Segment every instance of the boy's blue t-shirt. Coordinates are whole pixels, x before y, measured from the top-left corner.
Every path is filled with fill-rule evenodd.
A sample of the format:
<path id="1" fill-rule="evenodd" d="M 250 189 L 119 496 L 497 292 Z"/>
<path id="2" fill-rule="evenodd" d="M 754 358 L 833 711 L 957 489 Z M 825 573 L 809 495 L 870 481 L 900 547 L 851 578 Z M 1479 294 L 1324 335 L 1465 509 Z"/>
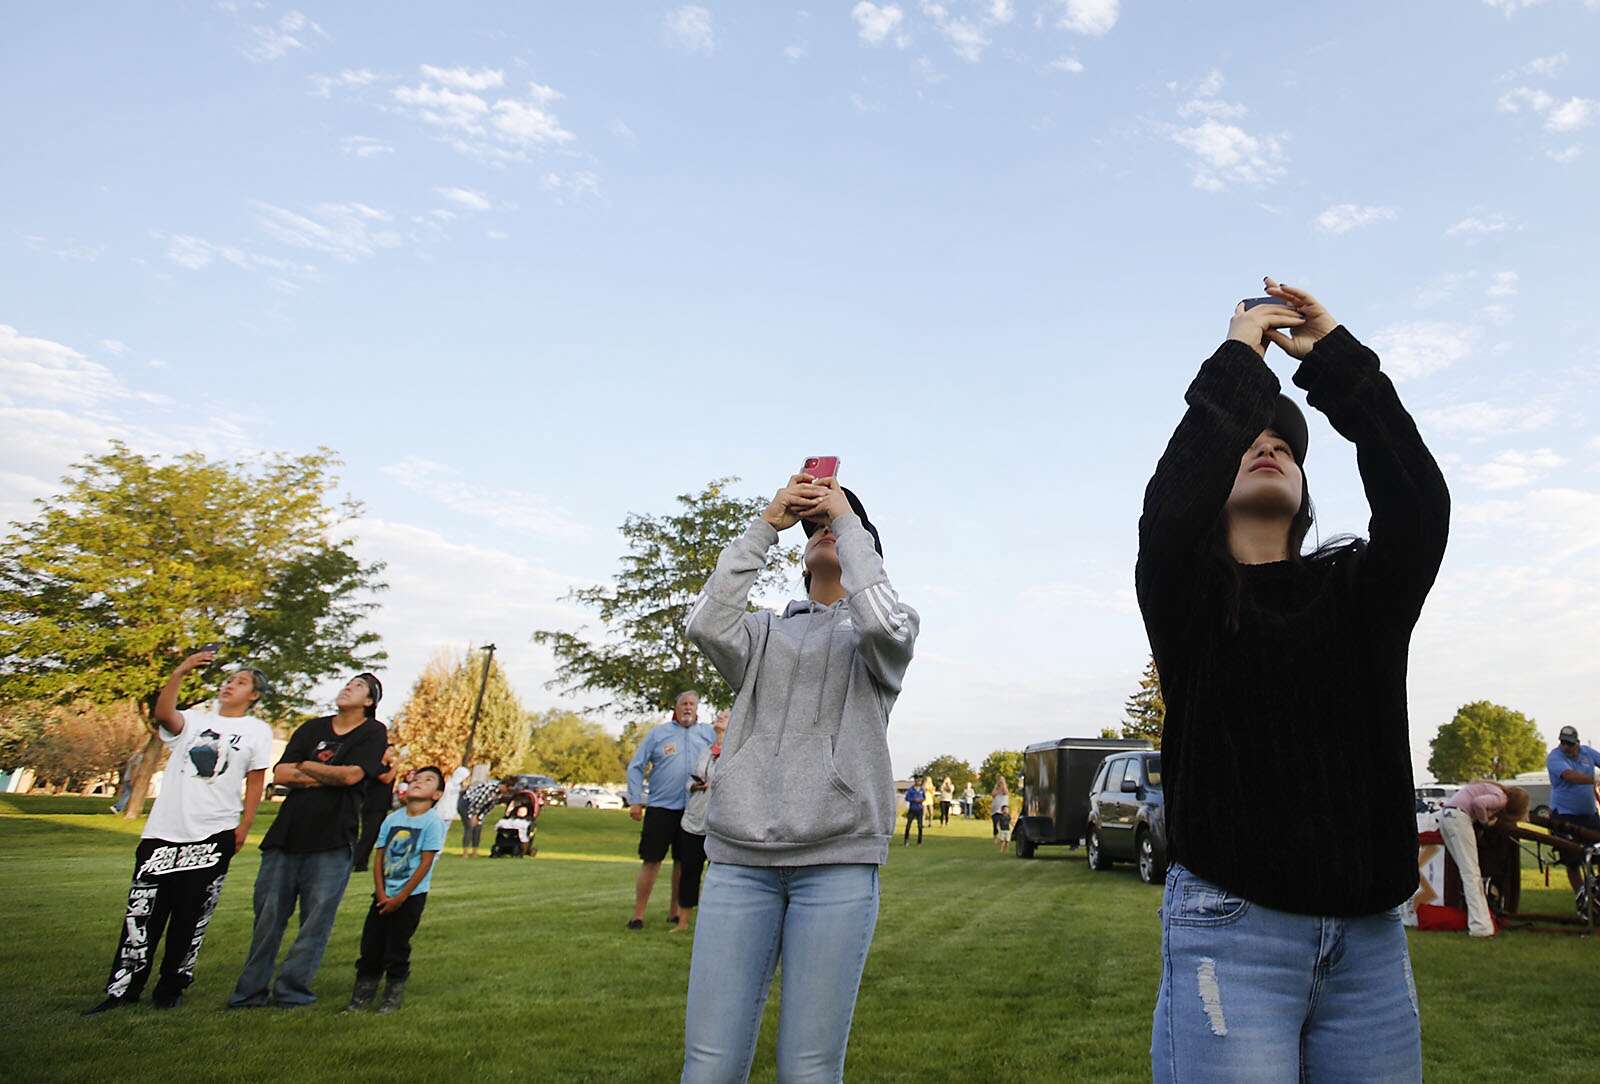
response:
<path id="1" fill-rule="evenodd" d="M 905 799 L 909 809 L 913 812 L 922 812 L 926 795 L 922 788 L 914 785 L 905 792 Z"/>
<path id="2" fill-rule="evenodd" d="M 414 817 L 403 806 L 389 813 L 381 825 L 376 845 L 383 852 L 385 891 L 392 895 L 399 892 L 419 866 L 424 852 L 438 852 L 443 849 L 446 832 L 445 823 L 433 809 Z M 430 868 L 413 891 L 413 896 L 428 892 L 435 866 Z"/>

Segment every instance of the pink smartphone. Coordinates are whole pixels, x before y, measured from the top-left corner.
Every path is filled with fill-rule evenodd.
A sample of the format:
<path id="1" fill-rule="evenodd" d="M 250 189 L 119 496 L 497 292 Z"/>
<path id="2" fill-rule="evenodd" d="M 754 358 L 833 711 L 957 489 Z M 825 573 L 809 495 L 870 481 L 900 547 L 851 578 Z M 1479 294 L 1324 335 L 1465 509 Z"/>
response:
<path id="1" fill-rule="evenodd" d="M 803 462 L 802 472 L 810 475 L 816 480 L 836 477 L 840 458 L 836 456 L 810 456 Z"/>

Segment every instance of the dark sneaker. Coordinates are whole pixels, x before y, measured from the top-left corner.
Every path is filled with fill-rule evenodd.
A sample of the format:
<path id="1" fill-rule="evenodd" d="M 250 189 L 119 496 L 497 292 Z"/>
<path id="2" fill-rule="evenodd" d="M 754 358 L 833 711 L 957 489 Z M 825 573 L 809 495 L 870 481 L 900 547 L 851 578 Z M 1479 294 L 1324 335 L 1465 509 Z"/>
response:
<path id="1" fill-rule="evenodd" d="M 352 992 L 349 1002 L 343 1012 L 353 1012 L 363 1010 L 369 1006 L 377 993 L 379 985 L 379 978 L 375 977 L 369 978 L 358 977 Z"/>
<path id="2" fill-rule="evenodd" d="M 644 923 L 642 919 L 630 919 L 627 925 L 627 930 L 642 930 L 644 927 Z"/>
<path id="3" fill-rule="evenodd" d="M 83 1012 L 84 1016 L 99 1014 L 131 1004 L 131 1001 L 123 998 L 109 996 L 93 1007 Z"/>
<path id="4" fill-rule="evenodd" d="M 397 1011 L 401 1008 L 406 981 L 402 980 L 397 982 L 391 980 L 385 987 L 380 1005 L 376 1012 L 380 1014 L 387 1014 Z"/>
<path id="5" fill-rule="evenodd" d="M 165 994 L 159 991 L 152 996 L 152 1005 L 155 1009 L 164 1010 L 177 1008 L 182 1003 L 182 993 Z"/>

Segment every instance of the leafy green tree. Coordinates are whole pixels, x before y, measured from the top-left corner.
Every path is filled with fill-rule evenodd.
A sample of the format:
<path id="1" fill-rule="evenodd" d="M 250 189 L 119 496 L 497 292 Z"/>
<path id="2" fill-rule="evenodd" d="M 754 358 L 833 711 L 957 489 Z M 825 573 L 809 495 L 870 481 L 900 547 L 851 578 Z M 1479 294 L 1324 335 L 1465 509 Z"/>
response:
<path id="1" fill-rule="evenodd" d="M 1018 778 L 1023 774 L 1024 758 L 1022 751 L 1008 750 L 997 750 L 990 753 L 984 760 L 978 770 L 979 784 L 978 789 L 985 793 L 992 793 L 998 779 L 1003 775 L 1007 782 L 1008 787 L 1015 791 Z"/>
<path id="2" fill-rule="evenodd" d="M 618 757 L 624 767 L 631 761 L 640 744 L 656 722 L 631 720 L 624 723 L 620 734 L 616 741 Z"/>
<path id="3" fill-rule="evenodd" d="M 696 688 L 704 702 L 720 708 L 731 705 L 734 693 L 688 640 L 684 627 L 689 608 L 700 594 L 723 548 L 739 536 L 769 503 L 769 498 L 739 498 L 728 492 L 736 477 L 711 481 L 700 493 L 678 495 L 678 512 L 666 515 L 629 515 L 620 528 L 629 548 L 612 583 L 574 590 L 568 597 L 597 612 L 605 633 L 597 638 L 558 630 L 537 630 L 532 639 L 551 648 L 558 664 L 556 677 L 546 686 L 569 695 L 598 692 L 608 698 L 594 709 L 616 708 L 639 715 L 669 710 L 678 692 Z M 756 580 L 755 594 L 779 589 L 800 558 L 798 547 L 778 547 L 769 553 L 766 567 Z"/>
<path id="4" fill-rule="evenodd" d="M 114 442 L 110 451 L 77 464 L 63 482 L 64 492 L 37 501 L 38 513 L 0 542 L 0 699 L 7 703 L 130 705 L 146 726 L 145 754 L 135 773 L 128 816 L 137 816 L 161 752 L 153 721 L 154 700 L 174 666 L 202 642 L 223 643 L 222 662 L 257 665 L 273 678 L 273 693 L 257 709 L 268 720 L 284 720 L 304 710 L 311 688 L 328 677 L 373 666 L 384 658 L 376 636 L 362 627 L 380 589 L 381 564 L 364 564 L 353 554 L 354 540 L 341 526 L 360 512 L 352 502 L 333 503 L 338 461 L 329 449 L 296 457 L 273 455 L 238 462 L 211 461 L 195 452 L 162 462 Z M 211 697 L 219 676 L 215 670 L 193 675 L 180 690 L 180 708 Z"/>
<path id="5" fill-rule="evenodd" d="M 529 717 L 531 729 L 523 762 L 523 771 L 547 774 L 566 783 L 592 783 L 621 782 L 625 777 L 626 765 L 619 755 L 619 743 L 601 725 L 572 712 L 552 709 Z"/>
<path id="6" fill-rule="evenodd" d="M 913 774 L 918 780 L 931 775 L 936 786 L 940 785 L 945 777 L 949 777 L 958 792 L 970 781 L 976 784 L 978 775 L 967 761 L 948 754 L 936 757 L 915 769 Z"/>
<path id="7" fill-rule="evenodd" d="M 1165 704 L 1155 663 L 1151 657 L 1140 679 L 1138 689 L 1125 700 L 1125 721 L 1122 726 L 1121 737 L 1129 739 L 1145 739 L 1151 741 L 1156 748 L 1160 748 L 1165 717 Z M 1114 733 L 1106 736 L 1115 737 Z"/>
<path id="8" fill-rule="evenodd" d="M 402 750 L 402 769 L 431 764 L 441 767 L 447 775 L 461 764 L 481 683 L 484 679 L 484 652 L 470 649 L 460 654 L 441 652 L 435 655 L 417 677 L 404 704 L 392 719 L 395 744 Z M 496 658 L 490 666 L 473 747 L 473 764 L 487 764 L 492 776 L 515 769 L 526 755 L 528 736 L 527 714 Z"/>
<path id="9" fill-rule="evenodd" d="M 1481 778 L 1502 779 L 1539 768 L 1544 763 L 1547 750 L 1534 722 L 1518 711 L 1484 700 L 1463 704 L 1450 722 L 1441 725 L 1436 736 L 1430 743 L 1429 771 L 1436 780 L 1455 782 Z"/>

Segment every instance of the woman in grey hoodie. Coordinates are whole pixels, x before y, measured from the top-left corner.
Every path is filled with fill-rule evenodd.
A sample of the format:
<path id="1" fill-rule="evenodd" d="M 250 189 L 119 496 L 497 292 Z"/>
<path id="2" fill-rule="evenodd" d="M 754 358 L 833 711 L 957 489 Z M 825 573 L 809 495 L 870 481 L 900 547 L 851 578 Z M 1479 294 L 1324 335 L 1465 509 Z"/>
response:
<path id="1" fill-rule="evenodd" d="M 712 864 L 704 886 L 691 966 L 685 1033 L 684 1084 L 746 1081 L 776 964 L 784 960 L 776 1073 L 781 1083 L 841 1080 L 853 1009 L 878 911 L 878 867 L 885 863 L 896 816 L 896 796 L 886 736 L 888 718 L 911 658 L 919 623 L 917 612 L 900 602 L 883 569 L 881 544 L 859 500 L 835 481 L 795 475 L 742 537 L 728 546 L 687 620 L 688 635 L 738 691 L 708 805 L 706 852 Z M 791 602 L 782 614 L 748 610 L 748 595 L 782 529 L 804 523 L 807 600 Z"/>

